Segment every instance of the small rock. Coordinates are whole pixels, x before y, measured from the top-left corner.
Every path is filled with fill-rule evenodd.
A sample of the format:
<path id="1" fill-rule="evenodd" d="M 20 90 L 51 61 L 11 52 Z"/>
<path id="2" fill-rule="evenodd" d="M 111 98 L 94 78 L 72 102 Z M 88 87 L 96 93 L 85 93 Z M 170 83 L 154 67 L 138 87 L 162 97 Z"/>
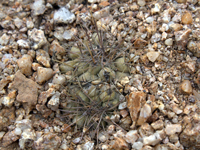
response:
<path id="1" fill-rule="evenodd" d="M 33 145 L 35 140 L 36 140 L 36 137 L 35 130 L 31 129 L 25 129 L 21 135 L 21 136 L 19 140 L 19 145 L 21 149 L 26 149 L 31 148 L 35 145 Z"/>
<path id="2" fill-rule="evenodd" d="M 130 131 L 126 133 L 125 140 L 129 143 L 134 144 L 135 142 L 135 140 L 136 142 L 139 137 L 139 135 L 137 131 L 138 130 L 130 130 Z"/>
<path id="3" fill-rule="evenodd" d="M 11 107 L 13 104 L 15 99 L 13 99 L 7 96 L 4 96 L 2 99 L 2 104 L 7 107 Z"/>
<path id="4" fill-rule="evenodd" d="M 29 49 L 30 48 L 29 43 L 25 40 L 21 39 L 17 41 L 17 43 L 21 49 Z"/>
<path id="5" fill-rule="evenodd" d="M 151 106 L 149 104 L 145 104 L 140 111 L 140 113 L 137 123 L 137 125 L 141 125 L 146 122 L 146 121 L 152 114 Z"/>
<path id="6" fill-rule="evenodd" d="M 0 131 L 0 139 L 1 141 L 3 137 L 6 132 L 2 131 Z"/>
<path id="7" fill-rule="evenodd" d="M 138 0 L 137 3 L 138 5 L 142 7 L 146 5 L 146 4 L 145 0 Z"/>
<path id="8" fill-rule="evenodd" d="M 58 110 L 58 109 L 60 102 L 60 93 L 58 92 L 56 92 L 49 101 L 47 105 L 48 107 L 49 108 L 54 111 Z"/>
<path id="9" fill-rule="evenodd" d="M 17 28 L 19 29 L 23 27 L 23 20 L 22 20 L 17 17 L 18 18 L 14 19 L 14 23 Z"/>
<path id="10" fill-rule="evenodd" d="M 35 1 L 31 7 L 33 12 L 33 15 L 36 16 L 44 14 L 45 10 L 45 4 L 44 6 L 45 2 L 44 0 L 35 0 Z"/>
<path id="11" fill-rule="evenodd" d="M 36 59 L 39 63 L 48 68 L 52 67 L 50 65 L 50 59 L 49 55 L 46 51 L 39 49 L 41 50 L 37 50 L 36 53 Z"/>
<path id="12" fill-rule="evenodd" d="M 165 135 L 165 131 L 163 130 L 157 130 L 154 134 L 147 137 L 144 137 L 143 140 L 144 145 L 152 145 L 153 146 L 157 144 L 162 140 L 164 139 Z"/>
<path id="13" fill-rule="evenodd" d="M 0 37 L 0 44 L 3 46 L 7 45 L 10 39 L 10 36 L 5 33 Z"/>
<path id="14" fill-rule="evenodd" d="M 184 80 L 181 84 L 180 86 L 181 90 L 184 94 L 191 94 L 192 93 L 192 89 L 191 82 L 188 80 Z"/>
<path id="15" fill-rule="evenodd" d="M 53 78 L 53 79 L 52 83 L 57 84 L 58 84 L 62 85 L 66 80 L 65 76 L 56 74 Z"/>
<path id="16" fill-rule="evenodd" d="M 13 107 L 9 108 L 4 108 L 0 110 L 0 131 L 2 131 L 10 125 L 15 121 L 15 108 Z"/>
<path id="17" fill-rule="evenodd" d="M 77 29 L 73 28 L 69 30 L 66 30 L 63 34 L 63 39 L 70 40 L 78 33 Z"/>
<path id="18" fill-rule="evenodd" d="M 151 17 L 146 18 L 146 22 L 150 24 L 151 23 L 154 21 L 154 17 L 150 16 Z"/>
<path id="19" fill-rule="evenodd" d="M 4 136 L 2 140 L 2 146 L 5 147 L 9 146 L 10 144 L 18 140 L 19 138 L 19 136 L 15 134 L 15 131 L 8 131 Z"/>
<path id="20" fill-rule="evenodd" d="M 106 142 L 104 141 L 108 140 L 108 136 L 106 132 L 100 132 L 98 135 L 98 139 L 102 142 Z"/>
<path id="21" fill-rule="evenodd" d="M 140 38 L 138 38 L 134 43 L 134 47 L 137 48 L 143 48 L 147 45 L 147 41 L 144 40 Z"/>
<path id="22" fill-rule="evenodd" d="M 189 29 L 182 31 L 178 31 L 173 34 L 175 34 L 175 38 L 178 48 L 178 50 L 185 50 L 188 40 L 189 34 L 191 33 L 191 29 Z"/>
<path id="23" fill-rule="evenodd" d="M 157 3 L 153 6 L 155 7 L 151 9 L 151 14 L 155 14 L 160 12 L 161 5 L 160 7 L 159 3 Z"/>
<path id="24" fill-rule="evenodd" d="M 37 71 L 36 82 L 38 82 L 40 84 L 50 79 L 53 75 L 53 70 L 50 68 L 48 68 L 38 67 Z"/>
<path id="25" fill-rule="evenodd" d="M 165 45 L 170 46 L 174 45 L 173 44 L 173 39 L 171 38 L 165 40 Z"/>
<path id="26" fill-rule="evenodd" d="M 96 20 L 100 20 L 98 19 L 103 18 L 109 16 L 110 12 L 110 7 L 108 7 L 110 6 L 106 7 L 100 10 L 95 12 L 93 15 L 93 16 Z"/>
<path id="27" fill-rule="evenodd" d="M 152 123 L 151 125 L 155 130 L 159 130 L 163 129 L 164 124 L 162 120 L 158 120 L 158 121 Z"/>
<path id="28" fill-rule="evenodd" d="M 172 135 L 176 133 L 180 133 L 182 130 L 182 126 L 179 124 L 168 124 L 165 129 L 166 134 L 168 135 Z"/>
<path id="29" fill-rule="evenodd" d="M 27 78 L 19 71 L 17 71 L 15 75 L 14 81 L 12 83 L 11 88 L 14 88 L 18 90 L 18 94 L 16 100 L 23 103 L 24 109 L 27 109 L 27 114 L 34 108 L 37 102 L 38 92 L 38 85 L 32 80 Z"/>
<path id="30" fill-rule="evenodd" d="M 34 145 L 35 149 L 39 149 L 37 150 L 42 149 L 46 150 L 51 149 L 59 149 L 59 148 L 61 144 L 61 138 L 55 134 L 50 132 L 48 132 L 42 135 L 34 141 Z"/>
<path id="31" fill-rule="evenodd" d="M 128 144 L 123 138 L 115 137 L 115 143 L 113 144 L 113 148 L 117 150 L 126 149 L 124 150 L 128 149 L 126 150 L 130 149 L 128 148 Z"/>
<path id="32" fill-rule="evenodd" d="M 127 106 L 127 102 L 122 102 L 124 103 L 120 103 L 118 107 L 119 110 L 125 109 Z"/>
<path id="33" fill-rule="evenodd" d="M 57 40 L 54 40 L 51 44 L 50 46 L 49 53 L 52 57 L 55 53 L 56 56 L 59 55 L 63 56 L 66 52 L 65 50 L 60 44 Z"/>
<path id="34" fill-rule="evenodd" d="M 158 52 L 149 52 L 146 54 L 148 58 L 151 62 L 155 62 L 158 57 L 159 57 L 160 53 Z"/>
<path id="35" fill-rule="evenodd" d="M 138 142 L 134 142 L 132 146 L 132 148 L 137 150 L 141 150 L 143 146 L 143 143 L 139 141 Z"/>
<path id="36" fill-rule="evenodd" d="M 62 6 L 59 10 L 54 13 L 54 17 L 53 20 L 54 18 L 54 23 L 67 23 L 65 24 L 72 23 L 75 19 L 75 15 L 68 10 L 67 8 L 63 7 Z"/>
<path id="37" fill-rule="evenodd" d="M 155 33 L 151 38 L 151 43 L 155 43 L 161 40 L 162 35 L 158 33 Z"/>
<path id="38" fill-rule="evenodd" d="M 182 23 L 185 24 L 191 24 L 193 22 L 192 15 L 191 13 L 187 11 L 188 12 L 184 13 L 181 19 Z"/>
<path id="39" fill-rule="evenodd" d="M 193 56 L 200 57 L 200 42 L 196 41 L 191 41 L 193 40 L 189 41 L 188 46 L 187 44 L 187 48 L 195 55 Z"/>
<path id="40" fill-rule="evenodd" d="M 36 29 L 35 27 L 31 32 L 29 29 L 28 33 L 29 39 L 34 42 L 33 48 L 36 49 L 40 48 L 46 44 L 47 42 L 47 40 L 44 34 L 44 31 Z"/>
<path id="41" fill-rule="evenodd" d="M 94 148 L 94 142 L 90 141 L 86 142 L 82 147 L 82 150 L 93 150 Z"/>
<path id="42" fill-rule="evenodd" d="M 20 70 L 24 75 L 29 76 L 32 74 L 32 62 L 33 60 L 31 56 L 26 54 L 21 57 L 23 58 L 18 59 L 17 62 L 18 65 Z"/>

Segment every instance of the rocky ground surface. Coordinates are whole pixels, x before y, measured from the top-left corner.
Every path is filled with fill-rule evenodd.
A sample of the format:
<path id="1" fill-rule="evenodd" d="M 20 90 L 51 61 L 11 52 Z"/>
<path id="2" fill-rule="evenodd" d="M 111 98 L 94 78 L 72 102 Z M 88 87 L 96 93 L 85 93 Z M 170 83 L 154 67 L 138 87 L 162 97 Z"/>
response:
<path id="1" fill-rule="evenodd" d="M 156 1 L 134 0 L 127 1 L 107 0 L 67 0 L 63 1 L 57 0 L 1 0 L 0 5 L 0 114 L 0 150 L 34 149 L 39 150 L 79 150 L 106 149 L 159 150 L 181 150 L 185 149 L 194 150 L 200 149 L 200 35 L 200 0 L 160 0 Z"/>

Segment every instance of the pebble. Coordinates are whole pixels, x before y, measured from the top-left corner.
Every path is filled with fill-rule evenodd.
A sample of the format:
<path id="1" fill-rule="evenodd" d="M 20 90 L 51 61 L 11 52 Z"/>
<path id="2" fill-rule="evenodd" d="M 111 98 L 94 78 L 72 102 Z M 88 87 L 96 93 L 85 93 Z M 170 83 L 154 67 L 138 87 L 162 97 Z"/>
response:
<path id="1" fill-rule="evenodd" d="M 98 139 L 102 142 L 106 142 L 107 139 L 108 141 L 108 136 L 106 132 L 100 132 L 98 135 Z"/>
<path id="2" fill-rule="evenodd" d="M 187 11 L 187 12 L 183 14 L 181 20 L 183 24 L 191 24 L 193 22 L 192 15 L 191 13 Z"/>
<path id="3" fill-rule="evenodd" d="M 15 75 L 14 82 L 13 80 L 11 87 L 9 88 L 14 88 L 18 90 L 18 94 L 16 100 L 21 103 L 22 103 L 24 107 L 26 110 L 27 114 L 34 108 L 37 102 L 38 89 L 38 85 L 32 80 L 27 78 L 19 71 L 17 71 Z"/>
<path id="4" fill-rule="evenodd" d="M 153 146 L 157 144 L 162 140 L 164 139 L 165 135 L 165 131 L 163 130 L 157 130 L 154 134 L 143 138 L 143 144 L 146 145 L 152 145 Z"/>
<path id="5" fill-rule="evenodd" d="M 63 7 L 62 6 L 59 10 L 54 13 L 54 18 L 53 16 L 54 22 L 55 23 L 66 23 L 64 24 L 72 23 L 75 19 L 75 15 L 68 10 L 67 8 Z"/>
<path id="6" fill-rule="evenodd" d="M 151 14 L 153 14 L 153 15 L 160 12 L 160 10 L 161 6 L 157 3 L 153 6 L 155 7 L 151 9 Z"/>
<path id="7" fill-rule="evenodd" d="M 173 39 L 171 38 L 165 40 L 165 45 L 170 46 L 174 45 L 173 44 Z"/>
<path id="8" fill-rule="evenodd" d="M 82 150 L 93 150 L 94 148 L 94 142 L 90 141 L 87 141 L 87 142 L 83 144 Z"/>
<path id="9" fill-rule="evenodd" d="M 58 55 L 62 56 L 67 52 L 65 50 L 60 44 L 57 40 L 54 40 L 51 44 L 50 46 L 49 53 L 51 56 L 56 55 L 57 56 Z"/>
<path id="10" fill-rule="evenodd" d="M 35 130 L 31 129 L 25 129 L 21 135 L 20 139 L 19 140 L 19 145 L 21 149 L 33 148 L 31 147 L 33 146 L 35 139 L 36 141 L 36 137 Z"/>
<path id="11" fill-rule="evenodd" d="M 36 16 L 44 14 L 45 10 L 45 4 L 44 6 L 45 2 L 44 0 L 37 0 L 32 4 L 31 8 L 33 12 L 33 15 Z"/>
<path id="12" fill-rule="evenodd" d="M 49 101 L 47 105 L 48 107 L 49 108 L 54 111 L 58 110 L 58 109 L 60 102 L 60 93 L 58 92 L 56 92 Z"/>
<path id="13" fill-rule="evenodd" d="M 151 17 L 146 18 L 146 22 L 148 23 L 152 23 L 154 21 L 154 17 L 150 16 Z"/>
<path id="14" fill-rule="evenodd" d="M 76 35 L 77 35 L 78 32 L 77 29 L 73 28 L 69 30 L 66 30 L 63 34 L 63 39 L 70 40 Z"/>
<path id="15" fill-rule="evenodd" d="M 2 131 L 0 131 L 0 141 L 2 139 L 6 132 Z"/>
<path id="16" fill-rule="evenodd" d="M 57 84 L 63 85 L 61 84 L 65 83 L 66 79 L 64 75 L 60 75 L 56 74 L 57 75 L 54 75 L 52 82 L 52 83 Z"/>
<path id="17" fill-rule="evenodd" d="M 155 62 L 158 57 L 159 57 L 160 53 L 158 52 L 149 52 L 145 55 L 147 55 L 147 57 L 151 62 Z"/>
<path id="18" fill-rule="evenodd" d="M 17 17 L 17 18 L 14 19 L 14 23 L 17 28 L 19 29 L 23 27 L 23 20 L 22 20 Z"/>
<path id="19" fill-rule="evenodd" d="M 185 50 L 186 46 L 188 42 L 189 34 L 191 33 L 191 29 L 186 29 L 188 30 L 178 31 L 174 33 L 175 35 L 175 39 L 178 46 L 178 50 Z"/>
<path id="20" fill-rule="evenodd" d="M 7 45 L 10 39 L 10 36 L 5 33 L 0 37 L 0 44 L 3 46 Z"/>
<path id="21" fill-rule="evenodd" d="M 5 96 L 2 98 L 2 102 L 1 102 L 4 106 L 9 107 L 11 107 L 13 104 L 15 99 L 13 99 L 7 96 Z"/>
<path id="22" fill-rule="evenodd" d="M 143 143 L 139 141 L 135 142 L 134 142 L 132 146 L 132 148 L 137 150 L 141 150 L 143 146 Z"/>
<path id="23" fill-rule="evenodd" d="M 155 33 L 151 38 L 151 43 L 155 43 L 161 40 L 162 35 L 159 33 Z"/>
<path id="24" fill-rule="evenodd" d="M 195 55 L 193 56 L 200 57 L 200 42 L 191 40 L 191 41 L 188 42 L 187 47 L 187 48 Z"/>
<path id="25" fill-rule="evenodd" d="M 138 134 L 137 130 L 130 130 L 130 131 L 126 133 L 125 138 L 125 140 L 129 143 L 134 144 L 137 140 L 139 138 L 139 134 Z"/>
<path id="26" fill-rule="evenodd" d="M 167 135 L 172 135 L 176 133 L 180 133 L 182 130 L 182 126 L 179 124 L 170 124 L 166 125 L 165 131 Z"/>
<path id="27" fill-rule="evenodd" d="M 110 6 L 106 7 L 102 9 L 100 9 L 100 10 L 95 12 L 93 15 L 93 16 L 96 20 L 100 20 L 98 19 L 103 18 L 109 16 L 110 12 L 110 7 L 108 7 Z"/>
<path id="28" fill-rule="evenodd" d="M 33 47 L 34 49 L 38 49 L 45 45 L 46 43 L 47 45 L 47 40 L 44 34 L 44 31 L 36 29 L 35 27 L 31 32 L 29 29 L 28 33 L 29 39 L 33 41 L 34 43 Z"/>
<path id="29" fill-rule="evenodd" d="M 50 64 L 50 59 L 49 54 L 45 51 L 41 49 L 39 50 L 37 50 L 36 53 L 36 60 L 45 67 L 50 68 L 51 67 Z"/>
<path id="30" fill-rule="evenodd" d="M 23 49 L 29 49 L 30 47 L 29 43 L 25 40 L 21 39 L 17 41 L 18 46 Z"/>
<path id="31" fill-rule="evenodd" d="M 191 82 L 188 80 L 184 80 L 181 84 L 180 86 L 181 90 L 184 94 L 191 94 L 192 93 L 192 89 Z"/>
<path id="32" fill-rule="evenodd" d="M 141 125 L 147 121 L 147 120 L 152 114 L 151 106 L 148 104 L 146 104 L 141 108 L 139 117 L 137 121 L 137 125 Z"/>
<path id="33" fill-rule="evenodd" d="M 21 57 L 23 58 L 18 59 L 17 62 L 18 65 L 20 70 L 24 75 L 28 76 L 32 75 L 32 64 L 33 60 L 31 56 L 26 54 Z"/>
<path id="34" fill-rule="evenodd" d="M 127 102 L 122 102 L 124 103 L 120 103 L 118 107 L 119 110 L 125 109 L 127 106 Z"/>
<path id="35" fill-rule="evenodd" d="M 36 81 L 40 84 L 41 84 L 46 81 L 50 79 L 53 75 L 53 70 L 50 68 L 38 67 L 37 72 Z"/>
<path id="36" fill-rule="evenodd" d="M 138 5 L 142 7 L 146 5 L 146 4 L 145 0 L 138 0 L 137 3 Z"/>
<path id="37" fill-rule="evenodd" d="M 163 121 L 162 120 L 158 120 L 158 121 L 152 123 L 151 125 L 154 129 L 155 130 L 159 130 L 163 129 L 164 125 Z"/>
<path id="38" fill-rule="evenodd" d="M 134 47 L 137 48 L 143 48 L 147 45 L 147 41 L 140 38 L 138 38 L 134 43 Z"/>

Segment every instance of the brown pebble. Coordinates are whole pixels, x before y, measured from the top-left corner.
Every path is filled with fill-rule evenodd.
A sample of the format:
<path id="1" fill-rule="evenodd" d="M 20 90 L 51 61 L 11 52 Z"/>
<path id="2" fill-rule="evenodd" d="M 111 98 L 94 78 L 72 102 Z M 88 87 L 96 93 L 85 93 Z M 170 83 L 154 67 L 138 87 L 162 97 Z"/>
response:
<path id="1" fill-rule="evenodd" d="M 191 24 L 193 21 L 191 13 L 187 11 L 188 12 L 184 13 L 181 19 L 182 23 L 185 24 Z"/>
<path id="2" fill-rule="evenodd" d="M 185 80 L 182 82 L 180 88 L 181 86 L 181 91 L 185 94 L 191 94 L 192 92 L 192 88 L 191 84 L 189 80 Z"/>

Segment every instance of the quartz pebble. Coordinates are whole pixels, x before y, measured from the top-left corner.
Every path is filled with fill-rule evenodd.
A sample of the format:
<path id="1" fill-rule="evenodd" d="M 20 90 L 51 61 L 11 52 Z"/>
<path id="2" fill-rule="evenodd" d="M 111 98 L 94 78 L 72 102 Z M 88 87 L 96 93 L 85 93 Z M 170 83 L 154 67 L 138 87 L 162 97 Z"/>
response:
<path id="1" fill-rule="evenodd" d="M 62 6 L 59 10 L 54 13 L 54 15 L 53 20 L 54 18 L 54 23 L 63 23 L 67 24 L 68 23 L 72 23 L 75 19 L 75 15 L 68 10 L 67 8 L 63 7 Z"/>
<path id="2" fill-rule="evenodd" d="M 9 41 L 10 37 L 10 36 L 5 33 L 0 37 L 0 44 L 3 46 L 7 45 Z"/>
<path id="3" fill-rule="evenodd" d="M 17 41 L 17 45 L 18 44 L 20 48 L 29 49 L 30 47 L 29 43 L 25 40 L 21 39 Z"/>
<path id="4" fill-rule="evenodd" d="M 165 44 L 168 46 L 172 46 L 173 44 L 173 40 L 174 39 L 170 38 L 165 40 Z"/>
<path id="5" fill-rule="evenodd" d="M 148 58 L 151 62 L 155 62 L 158 57 L 159 57 L 160 53 L 158 52 L 149 52 L 146 54 Z"/>
<path id="6" fill-rule="evenodd" d="M 49 53 L 52 57 L 54 53 L 56 56 L 59 55 L 63 56 L 66 52 L 65 50 L 60 44 L 57 40 L 54 40 L 51 44 L 50 46 Z"/>
<path id="7" fill-rule="evenodd" d="M 41 84 L 42 83 L 45 81 L 49 80 L 53 75 L 53 70 L 50 68 L 48 68 L 38 67 L 37 72 L 36 81 Z"/>
<path id="8" fill-rule="evenodd" d="M 192 88 L 191 84 L 189 80 L 185 80 L 181 83 L 180 87 L 183 93 L 186 94 L 191 94 L 192 92 Z"/>
<path id="9" fill-rule="evenodd" d="M 168 124 L 165 129 L 166 134 L 168 135 L 172 135 L 176 133 L 180 133 L 182 130 L 182 126 L 179 124 Z"/>
<path id="10" fill-rule="evenodd" d="M 50 59 L 49 55 L 46 51 L 39 49 L 41 50 L 37 50 L 36 53 L 36 59 L 39 63 L 48 68 L 50 67 Z"/>
<path id="11" fill-rule="evenodd" d="M 163 130 L 157 130 L 154 134 L 143 138 L 143 141 L 144 145 L 153 145 L 153 146 L 157 144 L 162 140 L 164 139 L 165 135 L 165 131 Z"/>
<path id="12" fill-rule="evenodd" d="M 36 49 L 40 48 L 46 44 L 47 42 L 47 40 L 44 34 L 44 31 L 36 29 L 35 27 L 31 32 L 29 29 L 28 33 L 29 39 L 33 41 L 34 41 L 34 43 L 33 48 Z"/>
<path id="13" fill-rule="evenodd" d="M 137 130 L 130 130 L 130 131 L 126 133 L 125 140 L 129 143 L 134 144 L 137 139 L 139 138 L 139 134 L 138 134 Z"/>
<path id="14" fill-rule="evenodd" d="M 31 56 L 26 54 L 21 57 L 23 58 L 18 59 L 17 62 L 20 70 L 24 75 L 28 76 L 32 74 L 32 62 L 33 60 Z"/>
<path id="15" fill-rule="evenodd" d="M 60 98 L 60 93 L 58 92 L 56 92 L 49 101 L 47 105 L 48 107 L 49 108 L 55 111 L 58 109 L 60 103 L 60 99 L 59 96 Z"/>
<path id="16" fill-rule="evenodd" d="M 52 83 L 56 84 L 60 84 L 61 85 L 66 81 L 65 76 L 56 74 L 53 78 L 53 79 Z"/>
<path id="17" fill-rule="evenodd" d="M 180 31 L 175 32 L 175 38 L 178 48 L 178 50 L 185 50 L 187 42 L 188 42 L 188 38 L 190 33 L 191 33 L 191 29 L 186 29 L 188 30 Z"/>
<path id="18" fill-rule="evenodd" d="M 31 8 L 32 8 L 33 14 L 35 16 L 42 15 L 45 11 L 45 4 L 44 6 L 45 2 L 44 0 L 36 0 L 33 4 Z"/>

